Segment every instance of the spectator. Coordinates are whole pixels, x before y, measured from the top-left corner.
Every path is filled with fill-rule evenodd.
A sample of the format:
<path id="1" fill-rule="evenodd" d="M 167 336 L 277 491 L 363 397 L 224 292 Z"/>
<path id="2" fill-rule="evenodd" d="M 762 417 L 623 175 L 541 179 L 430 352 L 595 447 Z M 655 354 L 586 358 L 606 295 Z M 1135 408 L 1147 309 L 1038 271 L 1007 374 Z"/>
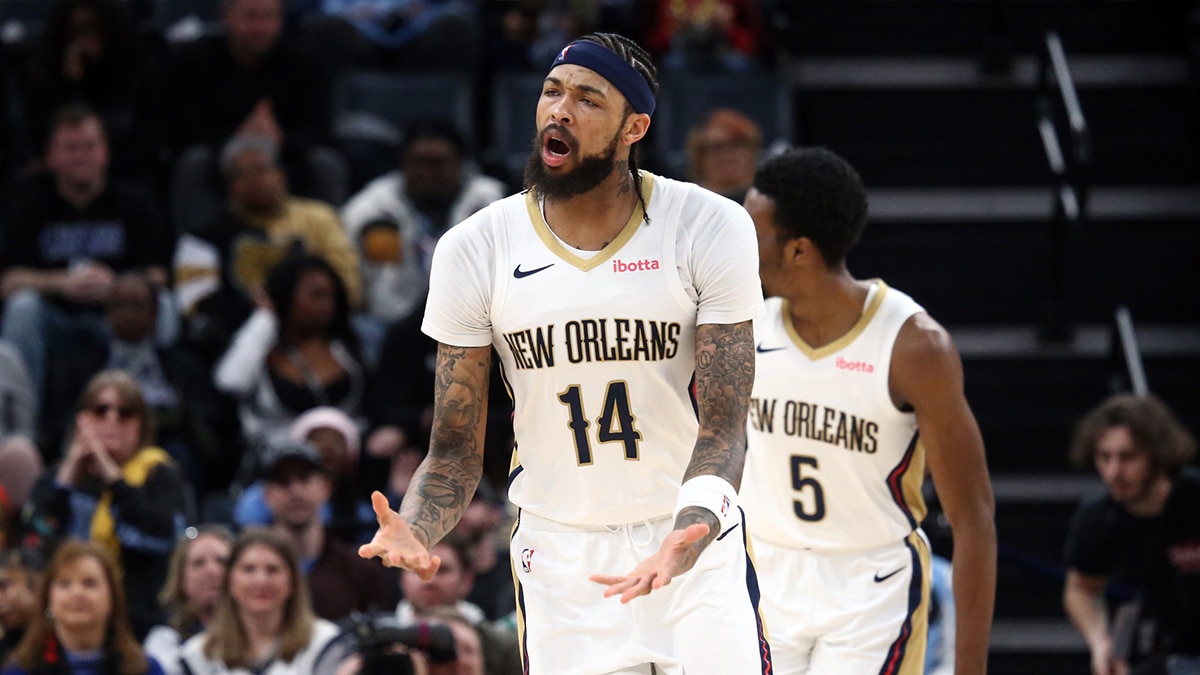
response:
<path id="1" fill-rule="evenodd" d="M 154 414 L 158 443 L 174 458 L 184 477 L 200 491 L 218 483 L 216 466 L 234 461 L 237 436 L 236 412 L 231 401 L 216 392 L 208 366 L 181 345 L 156 345 L 154 334 L 160 304 L 156 299 L 156 290 L 145 274 L 127 271 L 117 276 L 112 285 L 105 313 L 106 341 L 100 348 L 81 357 L 81 367 L 66 388 L 74 398 L 91 377 L 102 370 L 124 370 L 135 379 Z"/>
<path id="2" fill-rule="evenodd" d="M 121 371 L 103 371 L 91 379 L 80 398 L 75 432 L 65 457 L 53 473 L 44 477 L 35 488 L 31 501 L 22 514 L 26 535 L 50 550 L 66 537 L 91 540 L 119 561 L 124 590 L 135 635 L 141 637 L 161 619 L 157 595 L 166 577 L 170 553 L 183 526 L 186 487 L 168 454 L 154 445 L 154 419 L 139 387 L 130 375 Z"/>
<path id="3" fill-rule="evenodd" d="M 469 542 L 460 535 L 453 532 L 430 549 L 431 555 L 440 557 L 441 562 L 433 578 L 428 582 L 423 582 L 415 571 L 405 570 L 401 573 L 401 588 L 404 599 L 397 605 L 396 614 L 402 624 L 412 623 L 438 608 L 447 607 L 455 609 L 474 625 L 482 623 L 486 618 L 482 609 L 466 600 L 474 582 L 474 575 Z"/>
<path id="4" fill-rule="evenodd" d="M 372 429 L 368 437 L 367 451 L 370 456 L 393 458 L 393 476 L 389 477 L 388 493 L 393 497 L 401 497 L 407 484 L 405 474 L 410 475 L 427 452 L 433 415 L 434 372 L 438 343 L 420 331 L 424 312 L 418 312 L 390 326 L 385 336 L 376 372 L 376 393 L 368 403 Z M 498 361 L 491 365 L 485 443 L 485 475 L 497 489 L 507 484 L 513 446 L 512 403 Z M 425 306 L 422 298 L 417 306 Z"/>
<path id="5" fill-rule="evenodd" d="M 134 186 L 108 179 L 109 149 L 100 117 L 88 107 L 72 104 L 54 118 L 46 151 L 47 175 L 38 175 L 12 195 L 0 235 L 5 243 L 0 251 L 0 288 L 5 307 L 0 336 L 12 342 L 26 361 L 39 405 L 48 404 L 41 414 L 43 428 L 65 412 L 53 403 L 71 398 L 54 387 L 51 374 L 73 362 L 69 358 L 102 344 L 104 336 L 100 311 L 111 289 L 115 272 L 143 270 L 157 286 L 165 285 L 172 238 L 150 196 Z M 46 353 L 56 353 L 53 363 L 47 363 Z M 46 439 L 46 446 L 56 445 L 57 439 Z"/>
<path id="6" fill-rule="evenodd" d="M 1071 445 L 1071 460 L 1079 467 L 1093 466 L 1105 483 L 1106 491 L 1082 502 L 1075 513 L 1066 539 L 1065 554 L 1068 571 L 1063 598 L 1065 612 L 1089 645 L 1093 674 L 1123 673 L 1129 666 L 1170 675 L 1200 672 L 1200 518 L 1200 474 L 1187 465 L 1195 455 L 1195 439 L 1157 397 L 1124 394 L 1108 398 L 1080 420 Z M 1158 626 L 1151 644 L 1135 639 L 1128 654 L 1114 648 L 1114 624 L 1107 610 L 1107 597 L 1140 603 L 1139 626 L 1131 632 L 1142 635 L 1147 621 Z"/>
<path id="7" fill-rule="evenodd" d="M 37 591 L 43 567 L 40 557 L 33 550 L 12 548 L 0 551 L 0 667 L 6 662 L 10 653 L 17 647 L 38 610 Z"/>
<path id="8" fill-rule="evenodd" d="M 311 409 L 296 419 L 289 431 L 290 440 L 309 442 L 318 450 L 322 467 L 331 480 L 333 491 L 328 504 L 321 509 L 321 519 L 328 531 L 341 540 L 350 543 L 364 543 L 369 540 L 375 525 L 374 514 L 368 503 L 363 499 L 357 483 L 359 459 L 360 432 L 354 421 L 342 411 L 336 408 L 325 406 Z M 272 524 L 273 520 L 263 495 L 263 482 L 259 480 L 249 486 L 239 495 L 234 513 L 234 520 L 239 526 Z"/>
<path id="9" fill-rule="evenodd" d="M 359 557 L 355 549 L 329 532 L 321 520 L 321 511 L 328 508 L 332 489 L 331 476 L 325 471 L 316 448 L 306 441 L 286 440 L 271 447 L 264 460 L 265 498 L 273 521 L 294 543 L 299 553 L 301 570 L 305 573 L 314 611 L 320 617 L 334 621 L 340 620 L 355 612 L 373 611 L 396 605 L 396 585 L 384 569 Z"/>
<path id="10" fill-rule="evenodd" d="M 33 389 L 21 355 L 7 343 L 0 340 L 0 549 L 13 544 L 10 536 L 16 526 L 16 515 L 28 497 L 33 486 L 43 470 L 41 455 L 33 441 L 35 430 Z"/>
<path id="11" fill-rule="evenodd" d="M 481 8 L 488 38 L 484 67 L 488 71 L 539 71 L 552 61 L 564 45 L 585 34 L 596 31 L 629 34 L 637 23 L 637 0 L 607 0 L 603 2 L 579 2 L 575 0 L 518 0 L 504 3 L 482 3 Z"/>
<path id="12" fill-rule="evenodd" d="M 660 63 L 663 70 L 719 70 L 731 72 L 744 72 L 758 67 L 764 35 L 758 0 L 655 0 L 646 6 L 652 14 L 645 23 L 651 26 L 643 42 L 648 50 Z"/>
<path id="13" fill-rule="evenodd" d="M 251 528 L 242 532 L 235 542 L 225 574 L 226 593 L 221 596 L 213 620 L 205 631 L 189 639 L 183 646 L 182 658 L 185 669 L 195 674 L 222 675 L 251 671 L 263 675 L 311 675 L 316 656 L 339 633 L 336 625 L 313 615 L 306 586 L 302 581 L 295 550 L 287 536 L 271 529 Z"/>
<path id="14" fill-rule="evenodd" d="M 717 109 L 711 113 L 703 123 L 689 131 L 687 142 L 688 170 L 689 179 L 706 188 L 742 204 L 752 182 L 762 149 L 762 134 L 757 124 L 743 114 L 731 109 Z"/>
<path id="15" fill-rule="evenodd" d="M 497 620 L 511 613 L 516 608 L 511 564 L 509 560 L 507 531 L 512 523 L 504 524 L 504 501 L 497 497 L 489 481 L 481 481 L 471 501 L 454 531 L 460 533 L 469 545 L 470 562 L 474 578 L 471 590 L 466 599 L 481 608 L 489 620 Z"/>
<path id="16" fill-rule="evenodd" d="M 443 607 L 430 612 L 427 617 L 433 623 L 439 623 L 451 629 L 453 635 L 455 650 L 454 662 L 430 664 L 429 675 L 484 675 L 488 672 L 483 643 L 483 637 L 479 627 L 453 608 Z"/>
<path id="17" fill-rule="evenodd" d="M 279 262 L 296 250 L 325 258 L 335 269 L 354 307 L 361 297 L 358 256 L 332 208 L 320 202 L 291 196 L 277 156 L 278 146 L 267 138 L 246 137 L 233 140 L 222 152 L 221 166 L 228 184 L 228 211 L 200 236 L 184 236 L 176 253 L 176 277 L 181 280 L 177 288 L 179 303 L 189 321 L 189 338 L 208 354 L 215 345 L 223 349 L 237 327 L 248 317 L 255 303 L 263 300 L 266 279 Z"/>
<path id="18" fill-rule="evenodd" d="M 144 650 L 162 665 L 167 675 L 183 675 L 180 654 L 183 642 L 207 628 L 213 618 L 219 598 L 224 592 L 224 573 L 233 543 L 233 535 L 223 526 L 208 525 L 197 528 L 189 527 L 172 554 L 166 582 L 158 598 L 167 614 L 167 624 L 155 626 L 144 640 Z"/>
<path id="19" fill-rule="evenodd" d="M 397 169 L 373 181 L 346 203 L 341 213 L 347 231 L 362 253 L 365 294 L 364 312 L 379 320 L 389 322 L 409 316 L 418 309 L 426 291 L 429 259 L 438 238 L 449 228 L 505 194 L 504 183 L 474 171 L 463 136 L 450 122 L 422 120 L 409 125 L 405 132 Z"/>
<path id="20" fill-rule="evenodd" d="M 931 577 L 928 637 L 924 666 L 924 675 L 952 675 L 955 670 L 955 620 L 956 612 L 952 586 L 952 565 L 949 560 L 937 555 L 931 555 Z"/>
<path id="21" fill-rule="evenodd" d="M 146 53 L 127 10 L 128 3 L 111 0 L 57 0 L 50 9 L 43 32 L 26 67 L 15 80 L 15 103 L 9 129 L 23 164 L 31 166 L 46 143 L 54 113 L 70 103 L 84 103 L 96 110 L 107 132 L 113 155 L 112 175 L 156 185 L 164 136 L 161 123 L 162 85 L 160 74 Z"/>
<path id="22" fill-rule="evenodd" d="M 453 70 L 470 74 L 477 66 L 480 36 L 473 3 L 462 0 L 320 0 L 320 12 L 325 15 L 340 18 L 350 23 L 375 49 L 375 61 L 386 67 L 417 71 Z"/>
<path id="23" fill-rule="evenodd" d="M 44 469 L 39 451 L 26 436 L 16 436 L 0 442 L 0 549 L 17 544 L 18 515 L 31 494 L 33 487 L 43 474 Z"/>
<path id="24" fill-rule="evenodd" d="M 0 444 L 7 444 L 11 439 L 24 438 L 27 442 L 35 436 L 36 428 L 34 390 L 24 359 L 11 343 L 0 340 Z"/>
<path id="25" fill-rule="evenodd" d="M 38 594 L 38 610 L 14 654 L 13 664 L 3 675 L 32 675 L 36 673 L 62 673 L 72 675 L 164 675 L 161 666 L 143 652 L 131 628 L 124 594 L 119 580 L 121 573 L 106 549 L 98 544 L 71 540 L 63 544 L 50 561 Z"/>
<path id="26" fill-rule="evenodd" d="M 283 39 L 282 0 L 222 0 L 224 34 L 200 41 L 181 53 L 171 73 L 172 92 L 170 106 L 178 158 L 173 181 L 172 208 L 183 231 L 193 231 L 204 224 L 221 203 L 215 186 L 216 152 L 234 137 L 251 136 L 266 137 L 282 148 L 282 161 L 298 193 L 338 203 L 345 197 L 345 169 L 328 149 L 331 136 L 331 84 L 322 66 L 295 41 Z"/>
<path id="27" fill-rule="evenodd" d="M 300 414 L 316 406 L 333 406 L 354 418 L 360 414 L 366 388 L 366 376 L 356 337 L 349 323 L 349 304 L 344 287 L 331 266 L 319 257 L 302 256 L 288 259 L 273 270 L 267 281 L 268 306 L 257 310 L 240 329 L 233 342 L 217 366 L 214 377 L 218 388 L 239 400 L 239 411 L 248 447 L 254 448 L 287 436 L 289 427 Z"/>

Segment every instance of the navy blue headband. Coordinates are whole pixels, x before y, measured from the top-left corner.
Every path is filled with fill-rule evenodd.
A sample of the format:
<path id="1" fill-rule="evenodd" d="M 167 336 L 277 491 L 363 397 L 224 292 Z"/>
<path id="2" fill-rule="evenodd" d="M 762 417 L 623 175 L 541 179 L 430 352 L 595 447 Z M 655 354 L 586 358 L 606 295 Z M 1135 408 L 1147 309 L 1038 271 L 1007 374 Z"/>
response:
<path id="1" fill-rule="evenodd" d="M 584 41 L 575 41 L 563 48 L 551 65 L 551 69 L 563 64 L 574 64 L 590 69 L 605 78 L 622 93 L 636 112 L 652 115 L 656 106 L 654 93 L 643 77 L 630 65 L 607 48 L 595 43 Z"/>

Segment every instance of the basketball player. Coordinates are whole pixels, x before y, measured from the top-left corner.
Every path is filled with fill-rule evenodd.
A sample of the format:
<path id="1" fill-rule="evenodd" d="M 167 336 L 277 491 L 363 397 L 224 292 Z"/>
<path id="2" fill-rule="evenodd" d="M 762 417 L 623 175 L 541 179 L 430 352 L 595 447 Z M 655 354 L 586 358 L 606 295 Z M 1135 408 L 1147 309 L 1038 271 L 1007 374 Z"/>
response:
<path id="1" fill-rule="evenodd" d="M 757 582 L 748 558 L 737 493 L 744 464 L 745 422 L 754 368 L 751 321 L 763 308 L 752 222 L 740 205 L 691 184 L 676 182 L 637 170 L 635 145 L 645 136 L 655 107 L 656 71 L 642 48 L 621 36 L 597 33 L 567 45 L 550 68 L 536 109 L 538 134 L 526 173 L 527 192 L 496 202 L 447 232 L 435 252 L 423 330 L 440 343 L 431 448 L 397 514 L 375 497 L 381 529 L 361 553 L 430 576 L 439 563 L 426 552 L 459 520 L 480 477 L 489 359 L 496 348 L 514 401 L 515 446 L 508 494 L 520 510 L 511 543 L 523 657 L 527 673 L 554 675 L 581 673 L 740 675 L 769 671 L 769 655 L 757 609 Z"/>
<path id="2" fill-rule="evenodd" d="M 749 444 L 742 498 L 761 575 L 764 614 L 770 627 L 777 674 L 919 673 L 923 670 L 930 580 L 930 548 L 918 525 L 926 513 L 920 490 L 927 463 L 953 533 L 957 673 L 984 673 L 994 594 L 996 551 L 992 496 L 980 433 L 964 396 L 960 360 L 949 334 L 907 295 L 878 280 L 856 280 L 846 268 L 846 254 L 859 237 L 867 218 L 867 198 L 855 169 L 830 151 L 816 148 L 790 151 L 761 165 L 745 202 L 757 229 L 763 289 L 768 296 L 766 315 L 755 321 L 757 364 L 748 425 Z"/>

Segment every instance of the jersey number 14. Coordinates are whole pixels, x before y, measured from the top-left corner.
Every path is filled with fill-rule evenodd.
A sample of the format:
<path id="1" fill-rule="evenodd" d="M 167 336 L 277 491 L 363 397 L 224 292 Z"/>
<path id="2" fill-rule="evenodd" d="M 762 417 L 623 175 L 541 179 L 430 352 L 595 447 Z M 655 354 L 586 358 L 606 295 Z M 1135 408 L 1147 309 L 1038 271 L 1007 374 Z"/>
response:
<path id="1" fill-rule="evenodd" d="M 598 443 L 623 443 L 625 460 L 639 460 L 639 445 L 642 435 L 636 428 L 636 418 L 630 410 L 627 382 L 618 380 L 608 383 L 600 416 L 596 419 Z M 568 408 L 568 426 L 572 433 L 577 455 L 579 465 L 592 465 L 593 459 L 589 430 L 591 423 L 585 414 L 580 385 L 572 385 L 558 395 L 559 401 Z"/>

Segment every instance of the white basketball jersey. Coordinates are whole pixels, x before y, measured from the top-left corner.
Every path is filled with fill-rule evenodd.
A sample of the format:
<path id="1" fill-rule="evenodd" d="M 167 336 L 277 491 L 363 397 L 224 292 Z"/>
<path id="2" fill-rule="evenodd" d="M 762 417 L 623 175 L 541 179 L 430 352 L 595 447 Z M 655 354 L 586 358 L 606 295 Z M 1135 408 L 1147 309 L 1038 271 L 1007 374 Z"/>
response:
<path id="1" fill-rule="evenodd" d="M 443 236 L 434 255 L 430 295 L 422 330 L 442 343 L 463 346 L 495 345 L 514 401 L 515 450 L 508 497 L 520 508 L 563 523 L 590 525 L 626 523 L 670 514 L 696 439 L 698 421 L 690 387 L 694 369 L 694 341 L 697 324 L 746 322 L 763 311 L 753 224 L 741 206 L 698 187 L 642 173 L 650 221 L 644 222 L 639 207 L 618 237 L 590 258 L 568 248 L 551 232 L 532 193 L 513 195 L 479 212 Z"/>
<path id="2" fill-rule="evenodd" d="M 861 318 L 846 335 L 819 349 L 811 349 L 795 332 L 785 300 L 768 298 L 766 315 L 755 323 L 756 375 L 748 421 L 748 454 L 740 497 L 752 535 L 777 545 L 826 551 L 865 549 L 898 542 L 916 529 L 926 513 L 920 490 L 924 472 L 924 452 L 918 438 L 915 414 L 896 409 L 888 385 L 893 346 L 903 323 L 923 309 L 907 295 L 874 280 Z"/>

